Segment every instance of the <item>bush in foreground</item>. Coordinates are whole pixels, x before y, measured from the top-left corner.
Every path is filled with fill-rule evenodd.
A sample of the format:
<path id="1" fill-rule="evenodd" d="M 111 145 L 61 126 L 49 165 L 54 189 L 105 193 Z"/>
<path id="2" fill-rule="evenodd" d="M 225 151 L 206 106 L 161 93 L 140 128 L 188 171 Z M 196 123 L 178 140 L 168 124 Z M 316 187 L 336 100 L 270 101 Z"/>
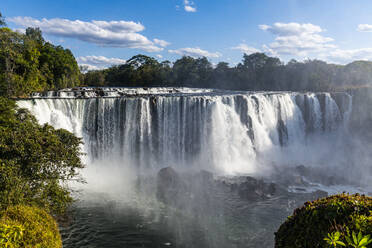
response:
<path id="1" fill-rule="evenodd" d="M 0 225 L 0 247 L 19 248 L 32 248 L 36 247 L 43 248 L 62 248 L 62 243 L 57 224 L 53 217 L 43 210 L 35 207 L 23 206 L 22 205 L 9 207 L 8 209 L 1 212 Z"/>
<path id="2" fill-rule="evenodd" d="M 306 202 L 303 207 L 296 209 L 293 214 L 281 225 L 275 236 L 275 248 L 308 248 L 343 247 L 372 247 L 372 243 L 367 244 L 370 239 L 368 235 L 372 234 L 372 197 L 357 194 L 353 195 L 342 194 L 320 199 L 312 202 Z"/>

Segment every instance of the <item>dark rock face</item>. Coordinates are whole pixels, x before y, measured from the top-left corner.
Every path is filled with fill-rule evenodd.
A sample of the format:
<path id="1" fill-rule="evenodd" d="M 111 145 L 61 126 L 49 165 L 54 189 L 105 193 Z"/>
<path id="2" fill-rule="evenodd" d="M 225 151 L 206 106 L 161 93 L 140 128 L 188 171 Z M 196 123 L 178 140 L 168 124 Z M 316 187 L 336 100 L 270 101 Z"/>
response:
<path id="1" fill-rule="evenodd" d="M 323 198 L 328 196 L 328 193 L 324 191 L 320 190 L 316 190 L 316 191 L 311 194 L 313 194 L 315 199 Z"/>
<path id="2" fill-rule="evenodd" d="M 299 165 L 295 167 L 295 172 L 299 174 L 297 175 L 304 176 L 309 176 L 310 172 L 308 168 L 303 165 Z"/>
<path id="3" fill-rule="evenodd" d="M 244 177 L 239 177 L 232 181 L 222 181 L 221 185 L 229 188 L 232 193 L 238 193 L 239 197 L 245 200 L 252 201 L 256 201 L 268 199 L 272 196 L 277 193 L 277 185 L 274 183 L 267 183 L 262 180 L 258 179 L 248 176 Z"/>
<path id="4" fill-rule="evenodd" d="M 104 95 L 105 97 L 105 91 L 104 93 L 103 89 L 99 88 L 97 88 L 95 92 L 97 96 L 103 97 Z"/>
<path id="5" fill-rule="evenodd" d="M 278 167 L 272 177 L 274 181 L 282 186 L 286 187 L 290 186 L 301 187 L 305 187 L 313 186 L 316 184 L 321 184 L 326 186 L 337 185 L 343 185 L 347 184 L 351 185 L 359 183 L 352 178 L 349 178 L 343 174 L 341 169 L 337 170 L 337 168 L 332 171 L 331 172 L 328 168 L 317 165 L 311 166 L 299 165 L 297 166 L 286 166 Z"/>
<path id="6" fill-rule="evenodd" d="M 245 182 L 241 183 L 242 184 L 237 185 L 237 191 L 240 197 L 244 199 L 251 200 L 258 200 L 267 198 L 275 193 L 276 189 L 276 185 L 273 183 L 266 183 L 262 180 L 258 180 L 252 177 L 247 177 Z"/>
<path id="7" fill-rule="evenodd" d="M 209 185 L 213 183 L 214 181 L 214 177 L 213 173 L 205 170 L 201 170 L 200 173 L 199 172 L 195 178 L 195 180 L 199 181 L 202 185 L 207 185 L 207 184 Z"/>
<path id="8" fill-rule="evenodd" d="M 157 177 L 157 198 L 161 201 L 167 204 L 173 204 L 179 201 L 187 192 L 187 188 L 186 184 L 174 169 L 170 167 L 165 167 L 167 168 L 163 168 L 158 172 Z"/>

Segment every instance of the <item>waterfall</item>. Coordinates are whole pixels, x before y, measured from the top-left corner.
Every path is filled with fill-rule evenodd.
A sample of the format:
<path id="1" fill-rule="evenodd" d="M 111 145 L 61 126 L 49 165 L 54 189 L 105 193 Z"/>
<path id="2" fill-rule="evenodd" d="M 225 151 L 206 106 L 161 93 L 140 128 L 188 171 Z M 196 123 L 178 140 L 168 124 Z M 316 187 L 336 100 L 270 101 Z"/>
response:
<path id="1" fill-rule="evenodd" d="M 304 153 L 312 148 L 311 137 L 336 132 L 346 132 L 347 124 L 351 110 L 351 96 L 345 93 L 331 94 L 327 93 L 235 92 L 214 93 L 210 91 L 192 91 L 182 92 L 182 89 L 170 92 L 165 89 L 156 94 L 156 89 L 151 89 L 151 94 L 135 94 L 131 88 L 131 95 L 123 95 L 124 90 L 118 90 L 106 97 L 95 97 L 94 93 L 84 94 L 94 97 L 74 97 L 71 92 L 62 94 L 50 93 L 45 98 L 38 95 L 33 99 L 17 101 L 18 106 L 30 110 L 41 124 L 48 123 L 57 128 L 64 128 L 83 138 L 85 151 L 88 156 L 89 161 L 115 159 L 142 169 L 158 169 L 165 166 L 171 166 L 183 168 L 213 168 L 229 173 L 239 172 L 252 173 L 260 169 L 260 164 L 268 163 L 288 157 L 288 152 L 298 152 L 300 148 Z"/>

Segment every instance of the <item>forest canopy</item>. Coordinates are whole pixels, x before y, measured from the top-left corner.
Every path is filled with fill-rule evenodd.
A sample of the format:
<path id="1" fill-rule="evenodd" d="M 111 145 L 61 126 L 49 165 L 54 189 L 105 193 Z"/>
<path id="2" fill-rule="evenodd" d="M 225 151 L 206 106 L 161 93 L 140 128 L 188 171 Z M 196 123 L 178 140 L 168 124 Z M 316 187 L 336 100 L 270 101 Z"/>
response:
<path id="1" fill-rule="evenodd" d="M 40 91 L 53 90 L 62 88 L 79 86 L 80 82 L 79 79 L 80 73 L 78 65 L 71 51 L 60 46 L 56 46 L 50 43 L 45 41 L 39 28 L 27 28 L 25 34 L 13 31 L 6 27 L 0 27 L 0 96 L 25 97 L 36 91 Z M 0 26 L 4 26 L 4 20 L 0 17 Z"/>
<path id="2" fill-rule="evenodd" d="M 308 60 L 301 62 L 292 60 L 285 64 L 278 58 L 268 56 L 263 53 L 255 53 L 250 55 L 244 54 L 243 61 L 231 68 L 227 62 L 221 62 L 214 66 L 206 57 L 196 58 L 185 56 L 172 63 L 168 61 L 159 62 L 155 58 L 143 55 L 137 55 L 128 60 L 125 64 L 113 66 L 107 69 L 88 71 L 82 76 L 84 84 L 88 86 L 118 86 L 133 87 L 137 86 L 144 87 L 162 86 L 179 87 L 213 88 L 233 90 L 308 91 L 329 91 L 355 87 L 372 86 L 372 61 L 356 61 L 346 65 L 330 64 L 320 60 Z"/>

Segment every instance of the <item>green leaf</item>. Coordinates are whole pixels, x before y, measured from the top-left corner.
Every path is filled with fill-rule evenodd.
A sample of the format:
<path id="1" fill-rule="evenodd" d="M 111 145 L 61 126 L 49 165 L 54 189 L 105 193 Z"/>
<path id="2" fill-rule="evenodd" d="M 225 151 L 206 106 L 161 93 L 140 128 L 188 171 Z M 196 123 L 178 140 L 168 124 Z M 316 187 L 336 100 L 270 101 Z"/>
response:
<path id="1" fill-rule="evenodd" d="M 346 246 L 346 244 L 344 242 L 340 241 L 336 241 L 337 244 L 344 246 Z"/>
<path id="2" fill-rule="evenodd" d="M 348 236 L 345 237 L 345 238 L 347 242 L 347 243 L 351 245 L 353 243 L 350 237 Z"/>
<path id="3" fill-rule="evenodd" d="M 359 243 L 362 239 L 362 237 L 363 237 L 361 232 L 359 231 L 357 239 L 358 243 L 357 241 L 358 245 Z"/>
<path id="4" fill-rule="evenodd" d="M 352 244 L 358 244 L 358 240 L 356 235 L 354 231 L 352 233 L 353 242 L 355 242 Z"/>

